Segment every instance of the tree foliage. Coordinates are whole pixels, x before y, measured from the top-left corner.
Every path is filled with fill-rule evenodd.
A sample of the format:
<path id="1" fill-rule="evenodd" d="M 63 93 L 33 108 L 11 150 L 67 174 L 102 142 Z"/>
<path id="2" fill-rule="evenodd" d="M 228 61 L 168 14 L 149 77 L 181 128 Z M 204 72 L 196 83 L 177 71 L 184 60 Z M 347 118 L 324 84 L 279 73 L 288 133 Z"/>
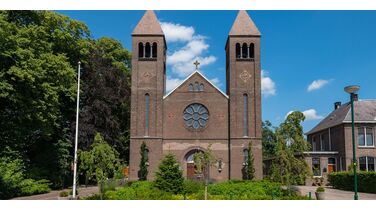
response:
<path id="1" fill-rule="evenodd" d="M 272 126 L 271 122 L 269 121 L 264 121 L 266 122 L 262 122 L 262 142 L 263 158 L 266 159 L 267 159 L 274 156 L 276 153 L 276 147 L 277 143 L 276 141 L 275 132 L 276 128 Z"/>
<path id="2" fill-rule="evenodd" d="M 271 173 L 271 179 L 275 181 L 283 183 L 284 185 L 299 184 L 297 185 L 304 184 L 306 178 L 309 174 L 308 164 L 306 162 L 304 158 L 304 151 L 309 151 L 309 144 L 305 141 L 303 133 L 303 129 L 300 123 L 305 120 L 304 114 L 298 111 L 295 111 L 288 115 L 286 119 L 277 129 L 275 133 L 276 141 L 276 152 L 274 158 L 272 162 Z"/>
<path id="3" fill-rule="evenodd" d="M 245 166 L 245 174 L 244 178 L 247 180 L 253 180 L 255 177 L 254 159 L 252 148 L 252 142 L 249 142 L 247 150 L 248 154 L 248 155 Z"/>
<path id="4" fill-rule="evenodd" d="M 139 168 L 138 176 L 140 181 L 142 181 L 147 180 L 148 170 L 148 150 L 146 145 L 145 142 L 142 142 L 140 149 L 140 154 L 141 158 Z"/>
<path id="5" fill-rule="evenodd" d="M 81 61 L 84 68 L 82 79 L 81 120 L 84 120 L 81 126 L 79 141 L 84 141 L 80 148 L 89 149 L 94 139 L 94 132 L 101 132 L 109 144 L 113 146 L 121 153 L 120 157 L 124 160 L 128 160 L 129 130 L 129 92 L 130 54 L 118 41 L 108 38 L 92 39 L 88 28 L 85 24 L 54 12 L 46 11 L 0 11 L 0 144 L 0 157 L 11 154 L 16 155 L 23 163 L 28 177 L 35 179 L 50 179 L 54 187 L 63 187 L 72 183 L 71 179 L 72 147 L 74 128 L 77 79 L 77 62 Z M 94 130 L 87 130 L 91 124 Z M 106 103 L 106 107 L 101 107 Z"/>
<path id="6" fill-rule="evenodd" d="M 156 173 L 155 186 L 159 189 L 163 191 L 170 192 L 177 194 L 183 190 L 184 180 L 182 173 L 182 171 L 174 155 L 170 153 L 166 154 L 168 155 L 165 155 L 159 166 L 158 170 Z"/>
<path id="7" fill-rule="evenodd" d="M 81 173 L 85 175 L 88 180 L 93 180 L 99 183 L 104 182 L 108 178 L 113 176 L 116 169 L 116 164 L 118 164 L 118 155 L 117 151 L 108 144 L 103 138 L 100 133 L 96 133 L 94 141 L 89 151 L 79 151 L 79 168 Z"/>

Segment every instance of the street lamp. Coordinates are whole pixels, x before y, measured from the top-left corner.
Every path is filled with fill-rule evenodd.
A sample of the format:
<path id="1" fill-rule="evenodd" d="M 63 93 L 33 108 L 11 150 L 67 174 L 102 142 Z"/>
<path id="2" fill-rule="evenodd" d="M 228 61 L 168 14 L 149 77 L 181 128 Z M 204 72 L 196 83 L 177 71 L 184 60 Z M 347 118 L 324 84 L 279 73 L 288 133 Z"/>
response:
<path id="1" fill-rule="evenodd" d="M 349 93 L 350 94 L 351 106 L 351 110 L 352 128 L 352 137 L 353 155 L 353 164 L 354 182 L 354 200 L 358 200 L 358 194 L 357 189 L 358 191 L 357 184 L 357 162 L 356 155 L 355 140 L 355 136 L 354 113 L 354 99 L 355 93 L 359 91 L 360 87 L 361 86 L 354 85 L 350 85 L 352 86 L 347 86 L 344 88 L 345 92 Z"/>
<path id="2" fill-rule="evenodd" d="M 77 93 L 76 112 L 76 122 L 75 141 L 74 156 L 73 179 L 73 199 L 76 199 L 76 184 L 77 166 L 77 157 L 78 139 L 78 130 L 79 112 L 79 103 L 80 95 L 79 97 L 80 91 L 80 75 L 81 67 L 81 63 L 79 60 L 78 65 L 78 70 Z"/>

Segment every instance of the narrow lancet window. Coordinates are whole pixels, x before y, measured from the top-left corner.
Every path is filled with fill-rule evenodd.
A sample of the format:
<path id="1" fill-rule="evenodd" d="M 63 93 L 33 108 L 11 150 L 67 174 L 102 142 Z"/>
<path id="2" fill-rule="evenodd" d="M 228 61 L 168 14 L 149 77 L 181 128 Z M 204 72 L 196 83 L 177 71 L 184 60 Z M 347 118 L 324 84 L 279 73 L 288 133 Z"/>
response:
<path id="1" fill-rule="evenodd" d="M 147 94 L 145 94 L 145 136 L 149 136 L 149 118 L 150 102 L 150 96 L 147 92 Z"/>
<path id="2" fill-rule="evenodd" d="M 242 58 L 248 58 L 248 48 L 246 43 L 243 43 L 242 48 Z"/>
<path id="3" fill-rule="evenodd" d="M 252 58 L 253 60 L 254 56 L 254 45 L 252 42 L 249 47 L 249 58 Z"/>
<path id="4" fill-rule="evenodd" d="M 151 46 L 149 42 L 147 42 L 145 46 L 145 56 L 146 58 L 150 58 L 151 56 Z"/>
<path id="5" fill-rule="evenodd" d="M 243 108 L 244 106 L 243 111 L 243 135 L 244 137 L 248 137 L 248 96 L 247 94 L 243 94 Z"/>

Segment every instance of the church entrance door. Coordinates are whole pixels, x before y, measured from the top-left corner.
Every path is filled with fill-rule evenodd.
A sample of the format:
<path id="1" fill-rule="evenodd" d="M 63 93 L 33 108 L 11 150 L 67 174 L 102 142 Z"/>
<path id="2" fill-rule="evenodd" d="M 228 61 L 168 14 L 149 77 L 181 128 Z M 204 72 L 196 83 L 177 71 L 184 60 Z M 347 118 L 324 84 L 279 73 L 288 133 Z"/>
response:
<path id="1" fill-rule="evenodd" d="M 200 150 L 193 150 L 188 153 L 186 159 L 187 175 L 187 179 L 192 180 L 203 180 L 205 175 L 205 169 L 203 168 L 201 172 L 202 173 L 196 173 L 196 169 L 194 161 L 194 154 L 198 152 L 200 152 Z"/>

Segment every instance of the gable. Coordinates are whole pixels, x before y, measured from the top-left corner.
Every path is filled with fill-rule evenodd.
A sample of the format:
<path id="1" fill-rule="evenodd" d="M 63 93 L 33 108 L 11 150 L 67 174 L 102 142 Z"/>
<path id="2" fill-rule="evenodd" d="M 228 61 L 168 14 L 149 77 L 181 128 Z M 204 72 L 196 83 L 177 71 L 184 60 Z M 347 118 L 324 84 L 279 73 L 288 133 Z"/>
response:
<path id="1" fill-rule="evenodd" d="M 189 76 L 179 85 L 164 96 L 163 99 L 164 99 L 173 94 L 173 93 L 177 93 L 181 92 L 186 93 L 184 92 L 213 93 L 219 93 L 228 99 L 228 96 L 203 75 L 198 71 L 195 71 Z M 189 86 L 193 86 L 192 88 Z"/>

